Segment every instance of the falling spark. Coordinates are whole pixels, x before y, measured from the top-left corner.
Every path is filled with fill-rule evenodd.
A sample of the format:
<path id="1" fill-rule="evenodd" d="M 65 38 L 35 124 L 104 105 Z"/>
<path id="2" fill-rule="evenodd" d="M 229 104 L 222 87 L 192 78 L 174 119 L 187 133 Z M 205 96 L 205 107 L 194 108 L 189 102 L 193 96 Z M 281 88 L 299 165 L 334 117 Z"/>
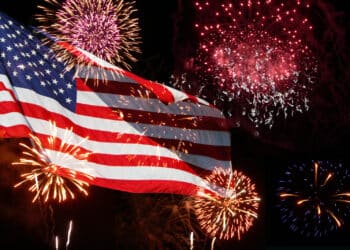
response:
<path id="1" fill-rule="evenodd" d="M 318 185 L 318 167 L 319 167 L 317 162 L 315 162 L 314 165 L 314 181 L 315 179 L 314 183 L 316 189 Z"/>
<path id="2" fill-rule="evenodd" d="M 194 236 L 192 231 L 190 234 L 190 250 L 193 250 L 194 244 Z"/>
<path id="3" fill-rule="evenodd" d="M 66 249 L 68 249 L 70 242 L 71 234 L 73 227 L 73 221 L 71 220 L 70 219 L 69 226 L 67 234 Z"/>
<path id="4" fill-rule="evenodd" d="M 317 206 L 317 214 L 320 215 L 321 215 L 321 208 L 319 204 Z"/>
<path id="5" fill-rule="evenodd" d="M 50 122 L 50 130 L 53 134 L 44 140 L 32 134 L 29 136 L 33 145 L 32 148 L 24 143 L 19 143 L 23 149 L 22 156 L 18 162 L 13 163 L 14 166 L 22 166 L 26 168 L 30 167 L 30 171 L 21 175 L 22 180 L 13 186 L 16 188 L 28 183 L 34 183 L 27 188 L 31 192 L 37 192 L 32 201 L 33 203 L 37 201 L 39 197 L 43 197 L 44 202 L 51 200 L 62 202 L 70 198 L 74 200 L 75 196 L 72 188 L 75 188 L 86 196 L 89 195 L 86 188 L 90 185 L 85 180 L 92 180 L 93 178 L 87 174 L 70 169 L 62 167 L 51 161 L 53 159 L 60 164 L 81 170 L 90 154 L 89 152 L 83 152 L 79 145 L 85 140 L 76 145 L 72 144 L 72 129 L 66 129 L 63 138 L 59 140 L 58 131 L 55 123 Z"/>
<path id="6" fill-rule="evenodd" d="M 322 187 L 325 186 L 332 177 L 333 176 L 332 173 L 329 173 L 322 185 Z"/>
<path id="7" fill-rule="evenodd" d="M 88 52 L 99 58 L 112 64 L 130 70 L 131 67 L 129 62 L 133 62 L 137 61 L 135 55 L 140 53 L 140 42 L 138 20 L 135 16 L 134 1 L 112 0 L 66 0 L 60 3 L 56 0 L 45 0 L 44 4 L 38 7 L 41 13 L 36 15 L 36 20 L 40 23 L 39 27 L 42 31 L 50 36 L 50 38 L 44 38 L 44 42 L 50 45 L 60 59 L 67 64 L 67 70 L 79 65 L 87 66 L 88 70 L 95 74 L 101 74 L 99 69 L 93 66 L 98 66 L 90 61 L 86 55 L 80 53 L 70 46 L 73 46 Z"/>
<path id="8" fill-rule="evenodd" d="M 58 250 L 59 248 L 59 240 L 58 236 L 55 236 L 55 249 Z"/>
<path id="9" fill-rule="evenodd" d="M 214 250 L 215 240 L 216 242 L 216 237 L 214 237 L 211 242 L 211 250 Z"/>
<path id="10" fill-rule="evenodd" d="M 301 205 L 306 202 L 310 201 L 310 199 L 305 199 L 297 201 L 297 205 Z"/>
<path id="11" fill-rule="evenodd" d="M 338 227 L 341 227 L 342 225 L 342 224 L 339 219 L 335 216 L 333 212 L 329 210 L 326 210 L 327 214 L 328 212 L 334 220 Z"/>
<path id="12" fill-rule="evenodd" d="M 35 183 L 37 194 L 38 197 L 40 194 L 39 190 L 39 186 L 38 179 L 36 174 L 34 174 L 35 182 Z"/>
<path id="13" fill-rule="evenodd" d="M 328 161 L 313 161 L 311 169 L 306 163 L 300 165 L 296 164 L 288 167 L 283 178 L 279 181 L 280 185 L 278 189 L 279 205 L 282 217 L 282 222 L 287 223 L 292 231 L 298 231 L 308 237 L 321 237 L 326 235 L 331 231 L 341 228 L 345 217 L 349 215 L 350 209 L 349 202 L 350 204 L 350 193 L 343 192 L 344 186 L 348 185 L 350 176 L 349 170 L 343 167 L 342 163 L 336 163 Z"/>
<path id="14" fill-rule="evenodd" d="M 299 196 L 295 194 L 291 194 L 281 193 L 280 196 L 281 198 L 290 197 L 297 197 Z"/>
<path id="15" fill-rule="evenodd" d="M 254 220 L 258 218 L 258 210 L 260 199 L 255 190 L 255 186 L 248 177 L 237 171 L 229 172 L 219 168 L 215 168 L 212 174 L 207 177 L 206 179 L 210 186 L 214 185 L 218 190 L 214 193 L 201 190 L 198 192 L 198 196 L 194 198 L 193 203 L 194 211 L 201 227 L 208 235 L 221 239 L 225 239 L 227 240 L 233 238 L 240 240 L 243 234 L 248 231 L 253 224 Z"/>

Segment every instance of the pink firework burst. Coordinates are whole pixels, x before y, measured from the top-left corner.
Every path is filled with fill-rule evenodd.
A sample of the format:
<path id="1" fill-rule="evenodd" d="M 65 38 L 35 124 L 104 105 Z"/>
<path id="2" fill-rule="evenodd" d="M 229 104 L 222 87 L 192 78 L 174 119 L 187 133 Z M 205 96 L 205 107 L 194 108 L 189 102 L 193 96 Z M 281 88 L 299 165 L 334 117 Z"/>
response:
<path id="1" fill-rule="evenodd" d="M 271 128 L 276 117 L 281 115 L 286 118 L 297 112 L 301 113 L 309 109 L 309 101 L 308 97 L 313 87 L 317 74 L 317 64 L 314 55 L 307 42 L 313 28 L 311 23 L 305 16 L 311 5 L 305 1 L 295 0 L 291 1 L 275 0 L 266 0 L 256 1 L 246 0 L 234 1 L 227 0 L 218 2 L 212 1 L 195 1 L 197 16 L 195 27 L 198 32 L 199 42 L 196 58 L 189 70 L 200 80 L 199 87 L 195 86 L 196 94 L 209 99 L 223 109 L 228 116 L 242 115 L 248 118 L 257 127 L 265 125 Z M 214 88 L 218 89 L 215 92 L 206 90 Z M 238 112 L 237 103 L 241 108 Z"/>
<path id="2" fill-rule="evenodd" d="M 193 199 L 193 206 L 196 217 L 202 230 L 212 237 L 214 237 L 227 240 L 233 238 L 240 240 L 243 234 L 249 230 L 258 216 L 258 211 L 260 199 L 250 178 L 246 176 L 242 173 L 237 171 L 230 172 L 217 167 L 206 179 L 211 187 L 215 188 L 217 192 L 211 193 L 201 190 L 198 192 L 198 196 Z"/>
<path id="3" fill-rule="evenodd" d="M 140 44 L 138 20 L 134 15 L 136 11 L 133 7 L 134 2 L 125 2 L 122 0 L 64 0 L 61 5 L 57 0 L 45 0 L 45 5 L 38 7 L 43 13 L 36 15 L 36 20 L 40 23 L 40 28 L 60 42 L 67 43 L 84 50 L 110 63 L 129 69 L 131 67 L 129 63 L 136 61 L 135 54 L 140 53 L 139 44 Z M 62 46 L 62 43 L 53 43 L 52 39 L 46 39 L 62 60 L 67 63 L 68 68 L 72 68 L 75 64 L 89 64 L 84 56 L 73 57 L 66 46 Z"/>

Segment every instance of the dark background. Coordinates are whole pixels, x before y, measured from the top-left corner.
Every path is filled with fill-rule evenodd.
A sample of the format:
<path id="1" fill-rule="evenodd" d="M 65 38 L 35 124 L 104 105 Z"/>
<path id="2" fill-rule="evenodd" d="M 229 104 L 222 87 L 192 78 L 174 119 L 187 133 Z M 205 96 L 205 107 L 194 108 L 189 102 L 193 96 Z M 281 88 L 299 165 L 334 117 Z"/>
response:
<path id="1" fill-rule="evenodd" d="M 217 241 L 214 249 L 323 249 L 322 246 L 332 249 L 348 249 L 350 245 L 350 223 L 345 224 L 344 228 L 324 239 L 314 240 L 307 239 L 290 232 L 286 225 L 281 224 L 275 204 L 276 181 L 287 164 L 297 160 L 324 159 L 349 161 L 350 123 L 349 54 L 349 9 L 345 0 L 314 0 L 313 14 L 317 23 L 315 29 L 322 72 L 319 83 L 312 96 L 310 112 L 285 120 L 277 121 L 272 130 L 261 131 L 259 137 L 252 128 L 247 125 L 232 129 L 232 161 L 235 168 L 241 170 L 252 178 L 262 199 L 258 220 L 241 241 Z M 183 206 L 186 197 L 164 194 L 133 194 L 95 187 L 90 187 L 90 195 L 86 197 L 79 196 L 76 200 L 61 204 L 31 204 L 31 194 L 22 189 L 13 189 L 12 186 L 17 182 L 19 173 L 9 164 L 18 157 L 20 150 L 17 145 L 20 140 L 0 140 L 0 249 L 55 249 L 53 238 L 56 234 L 60 239 L 60 249 L 64 249 L 69 220 L 75 221 L 69 249 L 93 250 L 126 249 L 189 249 L 189 233 L 195 230 L 195 242 L 194 249 L 210 249 L 210 240 L 201 234 L 192 215 Z M 166 83 L 173 71 L 177 69 L 193 44 L 193 34 L 190 29 L 193 10 L 190 0 L 137 0 L 136 5 L 140 21 L 142 44 L 142 53 L 131 71 L 148 79 Z M 35 24 L 33 17 L 38 1 L 5 0 L 0 2 L 0 10 L 25 24 Z"/>

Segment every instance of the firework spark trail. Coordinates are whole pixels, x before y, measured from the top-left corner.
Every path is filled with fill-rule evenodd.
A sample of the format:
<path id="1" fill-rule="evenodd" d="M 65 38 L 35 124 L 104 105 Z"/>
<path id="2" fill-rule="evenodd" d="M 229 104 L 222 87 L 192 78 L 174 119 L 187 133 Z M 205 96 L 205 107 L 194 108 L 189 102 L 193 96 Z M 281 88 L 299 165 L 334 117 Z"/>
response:
<path id="1" fill-rule="evenodd" d="M 350 203 L 350 193 L 343 192 L 344 185 L 347 185 L 350 174 L 348 169 L 344 168 L 341 163 L 334 163 L 327 161 L 314 161 L 310 169 L 306 164 L 290 166 L 286 172 L 284 177 L 280 180 L 280 187 L 278 188 L 279 204 L 283 222 L 289 224 L 289 228 L 293 231 L 299 231 L 309 237 L 319 237 L 327 235 L 331 231 L 341 228 L 345 217 L 349 215 L 350 207 L 347 203 Z"/>
<path id="2" fill-rule="evenodd" d="M 67 66 L 67 70 L 77 66 L 88 66 L 91 73 L 100 75 L 102 71 L 92 65 L 85 55 L 75 53 L 71 45 L 84 50 L 110 63 L 129 70 L 131 69 L 130 62 L 137 61 L 135 55 L 140 54 L 140 50 L 139 46 L 141 42 L 139 37 L 140 29 L 138 25 L 138 19 L 134 16 L 136 12 L 133 1 L 125 2 L 122 0 L 66 0 L 61 4 L 55 0 L 45 0 L 44 4 L 38 7 L 41 13 L 37 14 L 35 17 L 39 24 L 39 28 L 54 39 L 43 38 L 44 42 L 49 45 L 55 51 L 57 55 Z M 101 74 L 101 79 L 105 76 Z"/>
<path id="3" fill-rule="evenodd" d="M 208 99 L 223 110 L 228 117 L 235 115 L 246 117 L 257 127 L 262 126 L 273 127 L 274 119 L 279 116 L 286 118 L 295 114 L 304 112 L 309 109 L 309 96 L 317 77 L 317 63 L 309 46 L 307 38 L 311 36 L 312 24 L 303 14 L 310 9 L 310 4 L 297 0 L 288 2 L 279 0 L 251 1 L 240 0 L 242 1 L 198 1 L 194 3 L 197 13 L 197 20 L 195 27 L 198 32 L 199 42 L 196 58 L 190 65 L 185 79 L 172 81 L 174 86 Z M 241 107 L 237 115 L 237 103 Z"/>
<path id="4" fill-rule="evenodd" d="M 18 160 L 20 161 L 12 163 L 15 166 L 22 166 L 26 168 L 29 167 L 30 171 L 21 175 L 22 180 L 13 186 L 16 188 L 28 183 L 34 183 L 27 189 L 31 192 L 35 192 L 36 193 L 32 201 L 33 203 L 38 200 L 42 196 L 45 202 L 52 200 L 60 202 L 75 198 L 73 188 L 87 196 L 88 194 L 86 188 L 90 185 L 85 181 L 80 180 L 76 178 L 79 175 L 90 180 L 93 178 L 86 174 L 79 173 L 74 170 L 60 167 L 51 162 L 53 158 L 65 166 L 73 165 L 72 166 L 76 169 L 80 169 L 84 167 L 84 164 L 90 154 L 89 152 L 82 152 L 79 146 L 84 140 L 75 145 L 71 143 L 72 129 L 66 129 L 62 140 L 58 140 L 57 134 L 58 132 L 55 123 L 50 123 L 50 129 L 52 132 L 52 136 L 48 137 L 46 141 L 42 141 L 32 133 L 30 137 L 34 147 L 31 147 L 21 142 L 20 145 L 23 149 L 23 157 Z M 77 165 L 76 160 L 78 158 L 80 166 L 73 166 Z M 70 159 L 75 159 L 74 162 Z"/>
<path id="5" fill-rule="evenodd" d="M 36 197 L 35 195 L 34 200 L 38 199 L 38 198 L 40 195 L 39 185 L 37 175 L 35 172 L 34 176 L 36 191 Z"/>
<path id="6" fill-rule="evenodd" d="M 207 234 L 214 238 L 225 239 L 227 240 L 233 238 L 240 240 L 243 234 L 248 231 L 253 224 L 254 220 L 258 218 L 258 210 L 260 199 L 255 190 L 255 186 L 248 177 L 237 171 L 229 172 L 225 171 L 220 168 L 216 168 L 206 179 L 210 186 L 214 185 L 222 188 L 215 193 L 210 193 L 203 191 L 198 191 L 198 196 L 193 198 L 193 206 L 194 212 L 201 227 Z"/>

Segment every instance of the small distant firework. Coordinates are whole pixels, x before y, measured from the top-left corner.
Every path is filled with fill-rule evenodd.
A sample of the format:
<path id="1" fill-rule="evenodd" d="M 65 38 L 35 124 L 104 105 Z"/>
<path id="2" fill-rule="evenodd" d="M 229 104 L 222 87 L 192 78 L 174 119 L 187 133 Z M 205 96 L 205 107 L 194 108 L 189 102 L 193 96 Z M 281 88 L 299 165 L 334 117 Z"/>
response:
<path id="1" fill-rule="evenodd" d="M 254 220 L 258 218 L 258 210 L 260 199 L 255 189 L 255 186 L 248 177 L 237 171 L 229 172 L 217 167 L 206 179 L 210 186 L 216 186 L 218 192 L 210 193 L 207 191 L 200 190 L 197 196 L 193 198 L 193 209 L 202 230 L 212 237 L 214 237 L 227 240 L 233 238 L 240 240 L 243 234 L 246 233 L 253 224 Z"/>
<path id="2" fill-rule="evenodd" d="M 13 165 L 18 166 L 22 166 L 26 168 L 30 168 L 30 171 L 21 175 L 22 180 L 14 186 L 16 188 L 24 184 L 31 183 L 28 191 L 35 193 L 32 203 L 38 200 L 42 197 L 44 202 L 51 200 L 61 202 L 75 198 L 74 188 L 85 195 L 89 195 L 86 188 L 90 185 L 85 181 L 77 179 L 78 176 L 91 180 L 91 176 L 78 172 L 74 170 L 61 167 L 51 162 L 53 158 L 64 166 L 71 165 L 77 169 L 82 168 L 90 153 L 82 152 L 80 145 L 71 144 L 72 129 L 66 129 L 64 138 L 60 139 L 57 136 L 57 128 L 54 123 L 51 123 L 52 136 L 48 137 L 45 141 L 40 140 L 37 136 L 31 134 L 30 137 L 32 144 L 32 148 L 24 143 L 20 143 L 20 145 L 23 149 L 22 156 L 18 162 L 14 162 Z"/>
<path id="3" fill-rule="evenodd" d="M 307 1 L 294 0 L 290 1 L 276 0 L 270 0 L 208 1 L 200 0 L 195 2 L 197 17 L 195 27 L 198 32 L 199 43 L 196 55 L 187 65 L 187 80 L 175 82 L 182 89 L 203 97 L 222 109 L 227 116 L 247 117 L 255 127 L 265 126 L 271 128 L 276 117 L 281 116 L 285 118 L 292 116 L 297 112 L 301 113 L 309 109 L 309 95 L 314 85 L 317 74 L 317 63 L 312 51 L 309 47 L 307 38 L 313 29 L 312 24 L 303 14 L 311 7 Z"/>
<path id="4" fill-rule="evenodd" d="M 45 5 L 39 6 L 42 13 L 36 15 L 36 20 L 40 23 L 39 28 L 57 41 L 54 41 L 50 38 L 45 40 L 54 50 L 59 58 L 67 64 L 67 68 L 70 69 L 77 65 L 82 65 L 95 66 L 97 65 L 91 65 L 84 55 L 72 56 L 69 46 L 63 44 L 69 44 L 84 50 L 108 62 L 126 69 L 131 69 L 129 62 L 135 62 L 136 59 L 134 55 L 140 53 L 139 44 L 140 46 L 138 19 L 132 16 L 136 13 L 133 1 L 113 0 L 65 0 L 62 4 L 55 0 L 45 0 Z"/>
<path id="5" fill-rule="evenodd" d="M 323 161 L 313 161 L 309 163 L 295 164 L 288 167 L 283 176 L 279 181 L 278 196 L 278 206 L 280 209 L 282 222 L 288 224 L 290 229 L 294 232 L 298 232 L 305 236 L 317 238 L 325 236 L 330 232 L 343 227 L 344 223 L 344 218 L 349 215 L 350 209 L 350 191 L 349 187 L 350 175 L 350 171 L 339 162 Z"/>

